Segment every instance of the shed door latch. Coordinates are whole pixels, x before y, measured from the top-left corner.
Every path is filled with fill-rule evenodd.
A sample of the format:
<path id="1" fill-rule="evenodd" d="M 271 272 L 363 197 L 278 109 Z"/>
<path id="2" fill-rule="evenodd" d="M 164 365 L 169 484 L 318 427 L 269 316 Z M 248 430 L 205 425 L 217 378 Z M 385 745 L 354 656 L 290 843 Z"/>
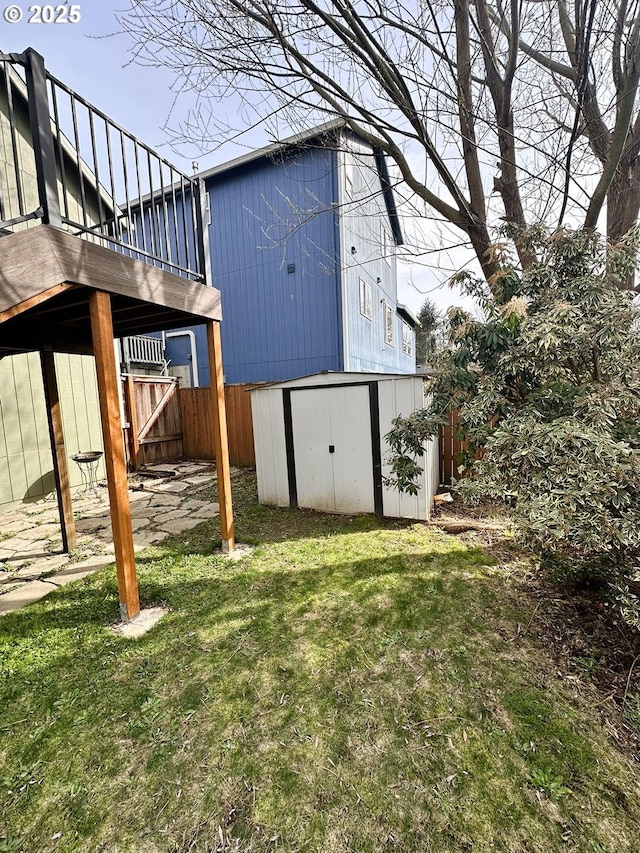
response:
<path id="1" fill-rule="evenodd" d="M 333 445 L 329 445 L 329 453 L 332 454 L 335 452 L 335 446 Z"/>

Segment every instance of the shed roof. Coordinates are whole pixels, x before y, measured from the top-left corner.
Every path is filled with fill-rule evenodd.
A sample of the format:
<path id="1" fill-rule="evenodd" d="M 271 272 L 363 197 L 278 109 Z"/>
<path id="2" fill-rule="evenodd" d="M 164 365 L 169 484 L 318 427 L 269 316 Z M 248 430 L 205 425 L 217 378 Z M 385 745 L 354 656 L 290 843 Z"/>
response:
<path id="1" fill-rule="evenodd" d="M 426 379 L 437 371 L 427 371 L 423 373 L 381 373 L 350 371 L 332 371 L 328 370 L 286 380 L 263 383 L 247 390 L 251 393 L 256 393 L 261 391 L 282 388 L 307 387 L 356 384 L 380 381 Z"/>

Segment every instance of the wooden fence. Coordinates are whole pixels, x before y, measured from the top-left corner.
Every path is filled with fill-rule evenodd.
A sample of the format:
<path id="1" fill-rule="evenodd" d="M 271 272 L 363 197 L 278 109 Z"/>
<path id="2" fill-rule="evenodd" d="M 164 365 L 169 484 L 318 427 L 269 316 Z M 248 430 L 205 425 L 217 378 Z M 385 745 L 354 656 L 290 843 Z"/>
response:
<path id="1" fill-rule="evenodd" d="M 214 459 L 210 388 L 177 388 L 175 381 L 159 377 L 129 376 L 123 377 L 128 428 L 126 432 L 128 457 L 132 465 L 155 463 L 181 456 L 194 459 Z M 255 457 L 250 395 L 248 391 L 258 385 L 225 385 L 225 393 L 230 461 L 235 466 L 255 466 Z M 459 424 L 459 412 L 455 411 L 440 432 L 440 479 L 443 484 L 450 485 L 460 463 L 460 455 L 466 444 L 458 438 Z"/>
<path id="2" fill-rule="evenodd" d="M 210 390 L 206 388 L 186 388 L 180 390 L 178 395 L 181 417 L 184 455 L 194 459 L 215 459 L 212 434 L 212 415 L 210 399 Z M 225 385 L 225 394 L 230 461 L 232 465 L 243 466 L 255 466 L 255 458 L 250 395 L 247 391 L 257 385 Z"/>
<path id="3" fill-rule="evenodd" d="M 459 478 L 458 468 L 461 462 L 461 453 L 467 449 L 468 443 L 458 437 L 460 426 L 460 410 L 455 410 L 450 413 L 448 423 L 440 429 L 439 439 L 440 461 L 440 480 L 443 485 L 451 485 L 452 478 Z M 479 449 L 476 454 L 476 459 L 481 459 L 484 454 L 484 449 Z"/>

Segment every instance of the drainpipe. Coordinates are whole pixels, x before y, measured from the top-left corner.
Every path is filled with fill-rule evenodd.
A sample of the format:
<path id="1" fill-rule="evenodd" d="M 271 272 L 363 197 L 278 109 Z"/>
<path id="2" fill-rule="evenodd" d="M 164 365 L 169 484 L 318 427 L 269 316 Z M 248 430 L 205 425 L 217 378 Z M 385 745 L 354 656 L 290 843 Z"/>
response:
<path id="1" fill-rule="evenodd" d="M 199 387 L 199 378 L 196 349 L 196 341 L 194 332 L 189 330 L 184 330 L 182 331 L 171 331 L 163 332 L 163 339 L 173 337 L 188 336 L 190 340 L 191 360 L 193 387 Z"/>

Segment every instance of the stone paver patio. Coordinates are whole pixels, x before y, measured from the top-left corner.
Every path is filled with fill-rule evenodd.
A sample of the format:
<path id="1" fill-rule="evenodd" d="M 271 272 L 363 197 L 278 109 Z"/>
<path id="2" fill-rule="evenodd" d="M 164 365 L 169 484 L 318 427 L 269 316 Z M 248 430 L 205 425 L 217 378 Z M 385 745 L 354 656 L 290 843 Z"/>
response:
<path id="1" fill-rule="evenodd" d="M 54 589 L 81 578 L 114 561 L 114 555 L 107 489 L 104 483 L 98 486 L 96 494 L 73 492 L 73 507 L 78 540 L 77 547 L 71 555 L 63 553 L 56 497 L 41 500 L 0 514 L 0 615 L 17 609 L 46 595 Z M 211 484 L 216 476 L 214 463 L 184 461 L 148 466 L 141 472 L 131 475 L 129 492 L 135 551 L 161 541 L 169 535 L 179 533 L 219 514 L 219 505 L 193 497 L 194 492 Z"/>

